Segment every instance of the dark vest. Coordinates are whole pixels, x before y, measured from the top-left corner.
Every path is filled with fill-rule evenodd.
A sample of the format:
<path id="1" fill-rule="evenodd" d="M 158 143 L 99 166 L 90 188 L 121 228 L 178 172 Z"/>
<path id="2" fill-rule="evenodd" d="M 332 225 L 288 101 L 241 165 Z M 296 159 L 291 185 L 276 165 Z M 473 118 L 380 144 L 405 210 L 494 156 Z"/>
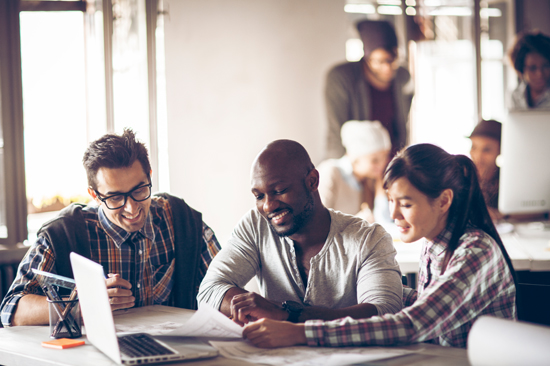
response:
<path id="1" fill-rule="evenodd" d="M 173 276 L 174 280 L 171 297 L 171 305 L 182 308 L 197 309 L 196 297 L 200 283 L 199 269 L 201 258 L 201 250 L 204 245 L 203 232 L 202 214 L 188 206 L 183 199 L 164 193 L 160 193 L 155 195 L 167 199 L 172 210 L 175 242 L 175 264 Z M 59 216 L 45 223 L 38 232 L 38 236 L 44 236 L 52 246 L 55 256 L 55 270 L 57 274 L 68 277 L 73 278 L 69 257 L 70 252 L 75 252 L 90 259 L 90 246 L 82 209 L 85 205 L 79 204 L 72 204 L 61 211 Z"/>

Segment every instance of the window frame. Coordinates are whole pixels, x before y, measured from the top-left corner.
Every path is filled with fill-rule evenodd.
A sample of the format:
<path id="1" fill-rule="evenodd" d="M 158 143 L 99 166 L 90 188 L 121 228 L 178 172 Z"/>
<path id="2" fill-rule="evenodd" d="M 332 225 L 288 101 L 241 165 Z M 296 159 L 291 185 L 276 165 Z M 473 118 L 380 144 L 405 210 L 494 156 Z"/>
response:
<path id="1" fill-rule="evenodd" d="M 7 248 L 15 248 L 22 245 L 28 239 L 27 216 L 27 202 L 25 176 L 24 131 L 20 27 L 19 15 L 21 11 L 82 11 L 84 15 L 88 8 L 99 6 L 103 11 L 105 76 L 106 98 L 106 130 L 110 133 L 114 132 L 112 77 L 112 8 L 114 0 L 39 1 L 17 0 L 1 0 L 0 5 L 0 120 L 4 141 L 4 171 L 0 173 L 0 179 L 5 179 L 5 186 L 7 238 L 0 238 L 0 246 Z M 145 0 L 147 15 L 148 60 L 149 98 L 149 126 L 151 134 L 150 154 L 153 170 L 158 167 L 157 112 L 156 68 L 155 57 L 156 53 L 155 34 L 157 10 L 162 0 Z M 158 190 L 158 177 L 153 174 L 153 190 Z"/>
<path id="2" fill-rule="evenodd" d="M 27 239 L 27 202 L 25 186 L 25 171 L 23 125 L 23 115 L 22 84 L 19 21 L 19 0 L 5 0 L 0 2 L 0 87 L 1 119 L 4 142 L 4 162 L 5 170 L 1 173 L 5 181 L 6 221 L 8 232 L 7 238 L 0 238 L 0 244 L 9 247 L 15 247 Z"/>

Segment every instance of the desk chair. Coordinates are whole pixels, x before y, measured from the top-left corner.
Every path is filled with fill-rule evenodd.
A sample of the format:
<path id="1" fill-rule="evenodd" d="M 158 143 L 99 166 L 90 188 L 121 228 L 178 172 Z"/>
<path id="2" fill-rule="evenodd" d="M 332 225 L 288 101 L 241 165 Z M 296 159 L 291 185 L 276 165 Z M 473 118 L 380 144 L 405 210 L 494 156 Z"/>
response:
<path id="1" fill-rule="evenodd" d="M 517 290 L 518 320 L 544 325 L 550 326 L 550 285 L 520 283 Z"/>

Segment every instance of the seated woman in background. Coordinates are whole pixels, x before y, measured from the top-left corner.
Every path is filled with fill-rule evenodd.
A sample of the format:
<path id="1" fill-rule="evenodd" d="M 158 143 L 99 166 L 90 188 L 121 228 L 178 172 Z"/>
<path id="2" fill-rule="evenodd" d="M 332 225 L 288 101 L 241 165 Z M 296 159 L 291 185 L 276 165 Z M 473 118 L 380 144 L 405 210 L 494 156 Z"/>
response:
<path id="1" fill-rule="evenodd" d="M 494 120 L 482 120 L 474 129 L 469 137 L 472 143 L 470 153 L 470 155 L 477 169 L 479 176 L 479 183 L 491 218 L 495 221 L 503 217 L 498 210 L 499 176 L 499 168 L 496 164 L 497 157 L 500 155 L 501 131 L 501 123 Z"/>
<path id="2" fill-rule="evenodd" d="M 358 216 L 370 222 L 384 222 L 391 221 L 388 210 L 387 197 L 382 185 L 383 173 L 388 163 L 391 146 L 390 136 L 386 129 L 377 121 L 349 121 L 343 124 L 341 131 L 342 143 L 346 150 L 346 154 L 341 159 L 329 159 L 324 161 L 317 167 L 320 174 L 319 191 L 322 201 L 325 206 L 344 213 Z"/>
<path id="3" fill-rule="evenodd" d="M 510 260 L 490 217 L 478 182 L 476 169 L 472 161 L 466 156 L 449 154 L 440 148 L 429 144 L 420 144 L 409 147 L 394 158 L 385 172 L 384 186 L 388 191 L 391 214 L 399 228 L 402 241 L 409 243 L 425 237 L 419 271 L 418 292 L 405 287 L 403 297 L 404 309 L 398 313 L 356 320 L 349 317 L 332 321 L 311 320 L 301 324 L 262 319 L 246 326 L 242 334 L 256 345 L 262 347 L 273 347 L 306 344 L 312 346 L 352 346 L 408 344 L 427 341 L 445 346 L 466 347 L 467 337 L 474 321 L 482 314 L 517 320 L 515 275 Z"/>
<path id="4" fill-rule="evenodd" d="M 540 32 L 528 32 L 519 36 L 516 41 L 509 54 L 513 66 L 518 73 L 521 79 L 520 83 L 513 93 L 509 107 L 511 109 L 550 108 L 550 38 Z"/>

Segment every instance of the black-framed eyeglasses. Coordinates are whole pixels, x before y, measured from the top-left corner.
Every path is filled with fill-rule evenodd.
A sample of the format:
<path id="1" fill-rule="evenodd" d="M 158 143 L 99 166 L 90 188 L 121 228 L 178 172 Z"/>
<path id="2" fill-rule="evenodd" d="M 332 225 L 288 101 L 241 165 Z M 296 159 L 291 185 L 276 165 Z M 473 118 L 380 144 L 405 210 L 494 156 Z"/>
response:
<path id="1" fill-rule="evenodd" d="M 147 200 L 151 195 L 151 190 L 152 184 L 150 183 L 145 185 L 139 186 L 126 193 L 122 193 L 104 197 L 98 191 L 94 189 L 94 191 L 99 199 L 105 204 L 107 208 L 113 210 L 118 209 L 125 206 L 127 202 L 129 196 L 136 202 L 141 202 Z"/>

